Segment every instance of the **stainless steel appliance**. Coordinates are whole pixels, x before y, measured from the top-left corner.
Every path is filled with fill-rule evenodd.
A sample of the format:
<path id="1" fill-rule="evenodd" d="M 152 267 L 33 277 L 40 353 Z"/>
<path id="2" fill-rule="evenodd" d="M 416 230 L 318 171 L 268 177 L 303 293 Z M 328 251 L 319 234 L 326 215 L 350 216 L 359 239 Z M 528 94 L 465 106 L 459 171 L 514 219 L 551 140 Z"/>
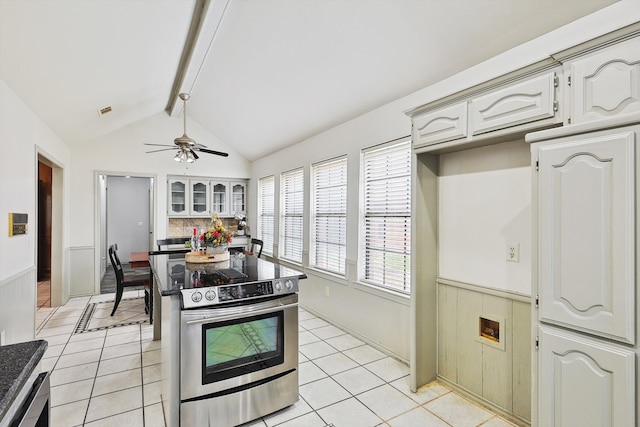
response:
<path id="1" fill-rule="evenodd" d="M 254 257 L 232 254 L 229 262 L 201 265 L 186 263 L 176 257 L 167 258 L 164 270 L 167 281 L 163 294 L 163 354 L 163 365 L 178 365 L 180 370 L 166 374 L 170 384 L 165 393 L 178 396 L 165 402 L 165 412 L 169 413 L 168 426 L 179 424 L 185 427 L 198 426 L 233 427 L 274 412 L 298 401 L 298 280 L 306 277 L 303 273 Z M 179 345 L 179 353 L 170 349 L 173 344 Z M 174 319 L 176 325 L 166 324 L 165 319 Z M 176 384 L 171 384 L 171 377 L 175 378 Z M 179 310 L 175 303 L 179 299 Z"/>

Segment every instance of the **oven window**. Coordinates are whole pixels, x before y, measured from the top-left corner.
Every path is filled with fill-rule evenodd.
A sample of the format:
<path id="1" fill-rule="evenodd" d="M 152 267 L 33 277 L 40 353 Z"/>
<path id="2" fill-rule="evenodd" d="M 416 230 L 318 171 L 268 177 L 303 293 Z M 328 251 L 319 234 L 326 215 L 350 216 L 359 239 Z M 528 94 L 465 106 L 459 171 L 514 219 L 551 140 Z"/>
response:
<path id="1" fill-rule="evenodd" d="M 203 384 L 215 382 L 278 365 L 284 362 L 284 327 L 283 323 L 284 311 L 277 312 L 203 325 Z"/>

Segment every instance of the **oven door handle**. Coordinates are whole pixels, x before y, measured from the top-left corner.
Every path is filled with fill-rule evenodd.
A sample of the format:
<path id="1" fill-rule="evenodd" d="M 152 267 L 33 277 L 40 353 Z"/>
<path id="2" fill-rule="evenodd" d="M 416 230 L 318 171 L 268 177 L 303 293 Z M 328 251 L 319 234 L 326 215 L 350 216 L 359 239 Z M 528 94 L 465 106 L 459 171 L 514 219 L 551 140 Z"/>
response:
<path id="1" fill-rule="evenodd" d="M 203 323 L 207 323 L 213 321 L 221 321 L 232 320 L 244 317 L 257 315 L 269 313 L 284 310 L 290 308 L 298 307 L 298 303 L 293 303 L 291 304 L 279 305 L 279 306 L 262 309 L 251 311 L 251 310 L 238 313 L 232 315 L 218 316 L 210 316 L 194 320 L 185 321 L 185 325 L 194 325 Z"/>

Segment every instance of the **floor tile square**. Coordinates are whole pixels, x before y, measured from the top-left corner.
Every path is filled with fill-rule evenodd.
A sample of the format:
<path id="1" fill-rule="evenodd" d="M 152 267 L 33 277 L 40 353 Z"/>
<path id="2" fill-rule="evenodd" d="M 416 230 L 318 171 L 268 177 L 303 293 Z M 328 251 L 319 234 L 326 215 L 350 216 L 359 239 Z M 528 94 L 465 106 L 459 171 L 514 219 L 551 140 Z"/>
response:
<path id="1" fill-rule="evenodd" d="M 365 365 L 366 368 L 387 382 L 391 382 L 404 376 L 409 375 L 409 367 L 405 364 L 397 360 L 390 357 L 387 357 Z"/>
<path id="2" fill-rule="evenodd" d="M 318 337 L 324 340 L 345 334 L 345 332 L 337 327 L 332 325 L 320 327 L 312 330 L 312 333 Z"/>
<path id="3" fill-rule="evenodd" d="M 299 384 L 301 385 L 327 377 L 327 373 L 322 370 L 316 365 L 312 361 L 308 361 L 299 364 Z"/>
<path id="4" fill-rule="evenodd" d="M 86 423 L 83 427 L 112 427 L 116 426 L 139 427 L 144 427 L 145 425 L 143 415 L 143 409 L 141 408 L 104 418 L 91 422 Z"/>
<path id="5" fill-rule="evenodd" d="M 314 411 L 305 400 L 299 399 L 296 403 L 282 410 L 276 412 L 270 415 L 263 417 L 264 423 L 269 427 L 278 425 L 279 426 L 284 422 L 300 417 L 305 414 L 311 413 Z"/>
<path id="6" fill-rule="evenodd" d="M 299 390 L 300 394 L 311 407 L 316 410 L 350 397 L 350 395 L 347 391 L 331 378 L 329 377 L 300 386 Z"/>
<path id="7" fill-rule="evenodd" d="M 440 419 L 422 407 L 418 407 L 387 421 L 387 424 L 391 427 L 450 427 L 450 425 Z"/>
<path id="8" fill-rule="evenodd" d="M 50 403 L 51 407 L 59 406 L 78 401 L 90 399 L 94 381 L 93 377 L 85 380 L 77 381 L 57 386 L 50 388 Z"/>
<path id="9" fill-rule="evenodd" d="M 307 330 L 312 330 L 323 327 L 328 326 L 330 326 L 330 323 L 322 319 L 315 317 L 310 319 L 299 321 L 300 326 Z"/>
<path id="10" fill-rule="evenodd" d="M 122 390 L 134 387 L 138 387 L 142 385 L 141 370 L 139 369 L 135 369 L 102 376 L 96 377 L 92 397 L 103 395 Z"/>
<path id="11" fill-rule="evenodd" d="M 414 401 L 396 389 L 387 384 L 381 386 L 358 395 L 358 400 L 360 401 L 383 420 L 387 420 L 410 410 L 418 406 L 418 403 Z"/>
<path id="12" fill-rule="evenodd" d="M 304 330 L 301 332 L 299 332 L 299 344 L 300 346 L 311 343 L 320 341 L 320 338 L 308 331 Z"/>
<path id="13" fill-rule="evenodd" d="M 361 346 L 365 343 L 349 334 L 345 334 L 326 339 L 325 341 L 340 351 L 343 351 L 357 347 Z"/>
<path id="14" fill-rule="evenodd" d="M 91 421 L 95 421 L 100 419 L 130 411 L 135 409 L 142 408 L 142 387 L 135 387 L 99 396 L 92 397 L 89 406 L 87 413 L 87 422 Z"/>
<path id="15" fill-rule="evenodd" d="M 150 405 L 145 405 L 144 412 L 145 426 L 161 427 L 165 427 L 163 408 L 161 403 L 157 403 Z"/>
<path id="16" fill-rule="evenodd" d="M 428 410 L 455 427 L 475 427 L 493 417 L 493 414 L 473 404 L 455 393 L 449 393 L 428 403 L 424 407 Z"/>
<path id="17" fill-rule="evenodd" d="M 337 350 L 324 342 L 325 341 L 320 341 L 300 346 L 299 351 L 303 354 L 308 358 L 312 360 L 321 357 L 329 355 L 337 352 Z"/>
<path id="18" fill-rule="evenodd" d="M 359 366 L 356 362 L 341 353 L 335 353 L 330 355 L 314 359 L 314 363 L 325 372 L 330 375 L 333 375 Z"/>
<path id="19" fill-rule="evenodd" d="M 77 366 L 73 366 L 66 368 L 60 368 L 56 367 L 50 374 L 50 383 L 51 387 L 64 384 L 70 383 L 95 377 L 99 363 L 95 362 L 93 363 L 85 364 Z"/>
<path id="20" fill-rule="evenodd" d="M 378 377 L 363 367 L 359 367 L 334 375 L 332 378 L 352 394 L 357 395 L 366 391 L 382 385 L 385 383 L 382 379 Z"/>
<path id="21" fill-rule="evenodd" d="M 374 361 L 382 359 L 388 356 L 374 348 L 368 345 L 363 345 L 343 351 L 343 353 L 354 360 L 361 365 L 365 365 Z"/>
<path id="22" fill-rule="evenodd" d="M 50 408 L 50 426 L 67 426 L 71 427 L 83 425 L 89 402 L 89 399 L 81 401 L 75 402 Z"/>
<path id="23" fill-rule="evenodd" d="M 331 424 L 336 427 L 371 427 L 379 425 L 382 421 L 377 415 L 355 398 L 342 401 L 319 410 L 318 413 L 324 421 Z"/>
<path id="24" fill-rule="evenodd" d="M 444 394 L 445 394 L 451 391 L 436 381 L 435 381 L 423 386 L 414 393 L 410 391 L 410 376 L 406 376 L 389 383 L 394 387 L 421 405 L 439 397 Z"/>
<path id="25" fill-rule="evenodd" d="M 138 369 L 142 367 L 141 360 L 141 356 L 138 354 L 129 355 L 100 361 L 97 375 L 101 376 L 129 370 L 134 369 Z"/>

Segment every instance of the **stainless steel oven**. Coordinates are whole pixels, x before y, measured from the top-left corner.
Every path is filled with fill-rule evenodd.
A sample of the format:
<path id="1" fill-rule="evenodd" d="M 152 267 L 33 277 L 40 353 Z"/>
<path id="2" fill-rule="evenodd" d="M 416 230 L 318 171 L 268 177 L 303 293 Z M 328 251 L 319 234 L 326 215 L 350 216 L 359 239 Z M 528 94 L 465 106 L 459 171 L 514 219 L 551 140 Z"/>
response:
<path id="1" fill-rule="evenodd" d="M 298 401 L 298 294 L 268 297 L 202 309 L 182 310 L 181 315 L 180 420 L 181 426 L 235 426 L 273 412 Z"/>

